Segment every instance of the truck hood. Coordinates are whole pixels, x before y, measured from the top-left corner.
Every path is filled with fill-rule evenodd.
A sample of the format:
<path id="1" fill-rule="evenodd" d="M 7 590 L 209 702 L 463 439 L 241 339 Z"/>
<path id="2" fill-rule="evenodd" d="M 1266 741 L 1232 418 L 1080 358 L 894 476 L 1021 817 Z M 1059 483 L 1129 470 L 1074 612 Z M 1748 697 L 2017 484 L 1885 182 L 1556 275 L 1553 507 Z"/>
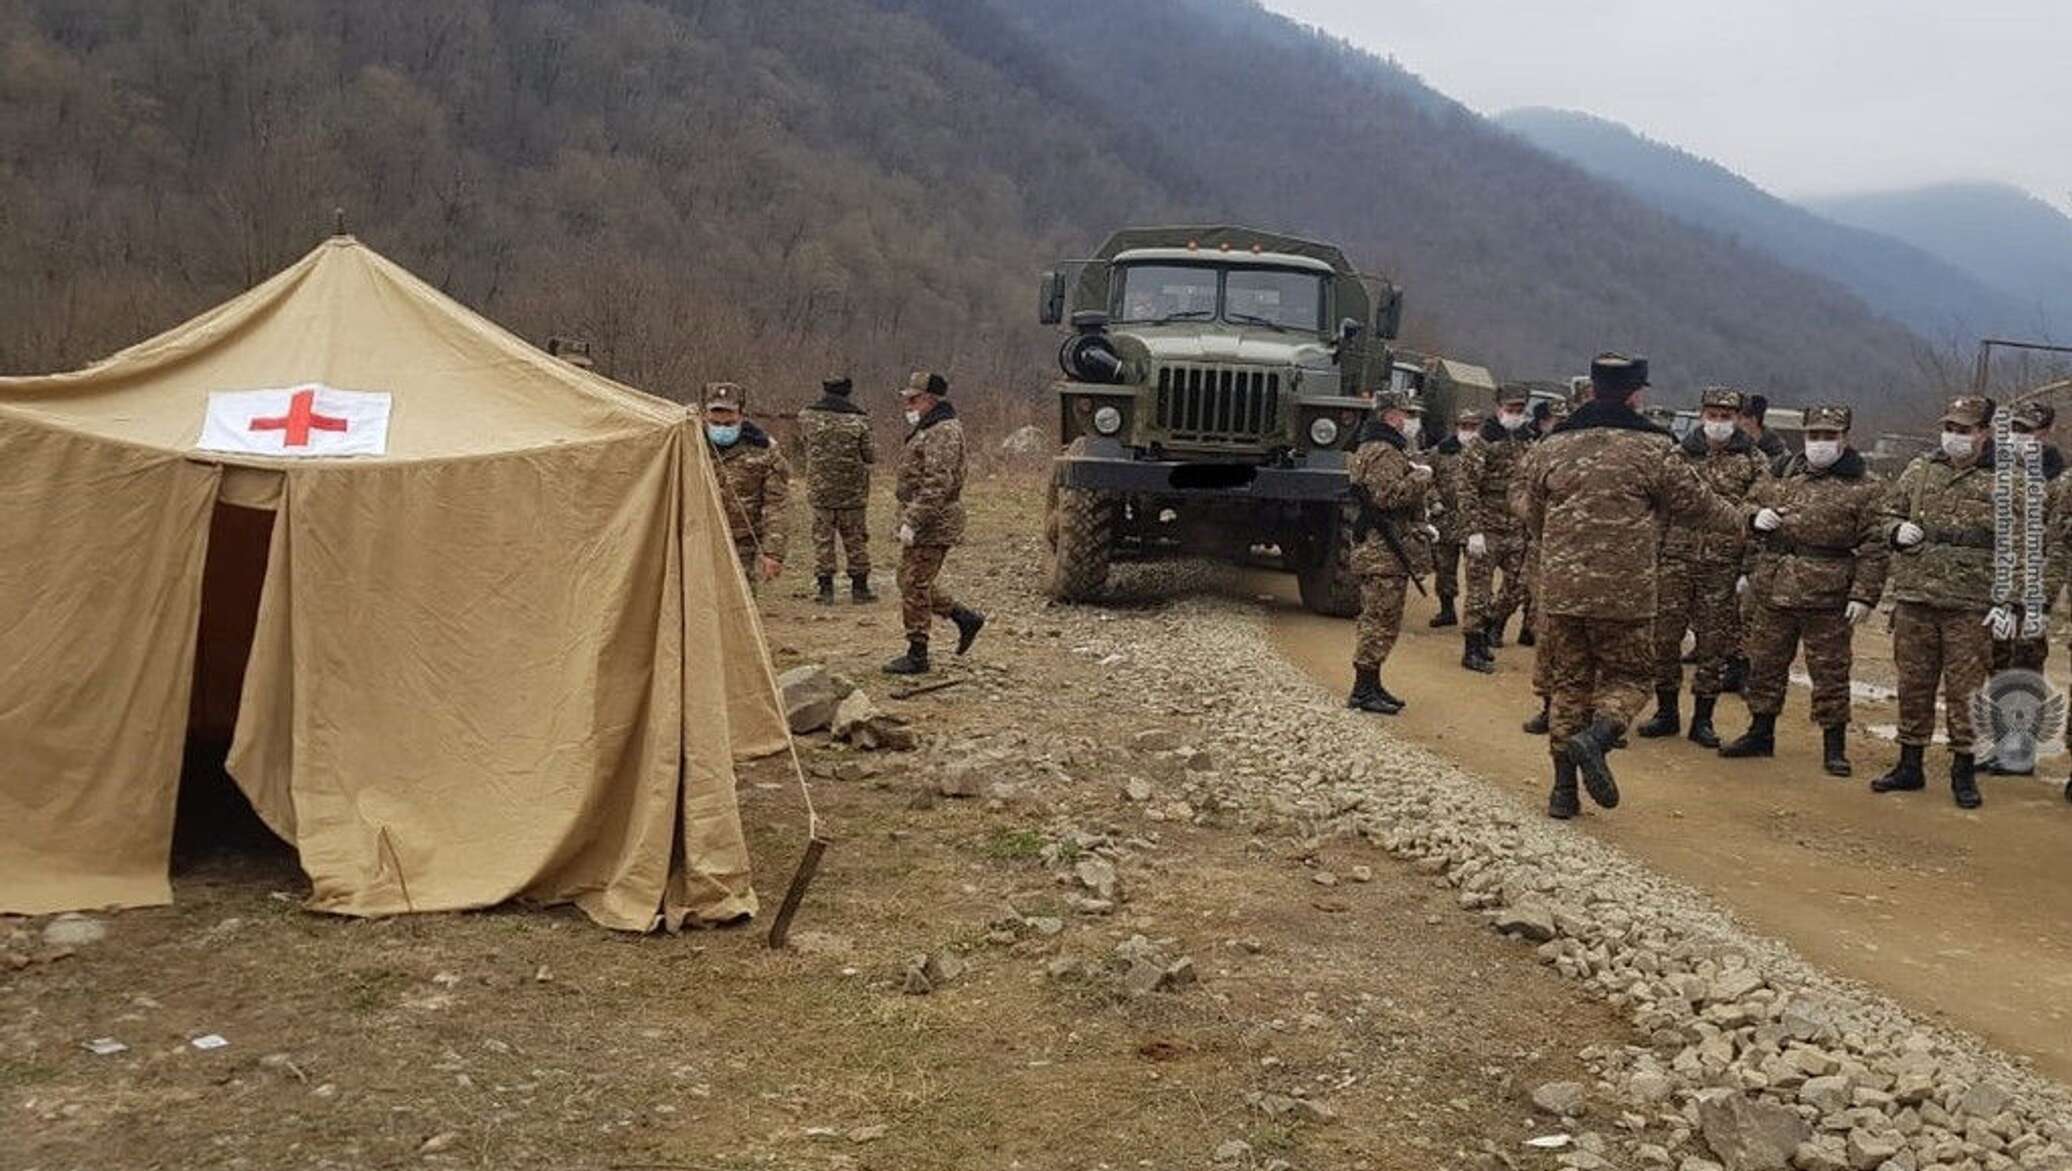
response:
<path id="1" fill-rule="evenodd" d="M 1262 366 L 1297 366 L 1314 369 L 1332 369 L 1333 350 L 1312 335 L 1278 332 L 1268 329 L 1231 330 L 1226 328 L 1211 332 L 1171 326 L 1120 330 L 1141 340 L 1155 363 L 1223 363 Z"/>

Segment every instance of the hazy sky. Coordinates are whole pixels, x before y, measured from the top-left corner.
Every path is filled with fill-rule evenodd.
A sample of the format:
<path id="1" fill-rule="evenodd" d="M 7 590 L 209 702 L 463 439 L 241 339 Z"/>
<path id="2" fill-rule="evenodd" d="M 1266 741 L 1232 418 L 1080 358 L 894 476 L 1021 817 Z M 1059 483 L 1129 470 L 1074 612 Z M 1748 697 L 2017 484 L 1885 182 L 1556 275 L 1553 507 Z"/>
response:
<path id="1" fill-rule="evenodd" d="M 1826 194 L 1955 179 L 1998 179 L 2018 184 L 2072 212 L 2072 0 L 1267 0 L 1266 6 L 1395 60 L 1443 92 L 1486 115 L 1524 104 L 1575 108 L 1617 121 L 1734 169 L 1779 195 Z"/>

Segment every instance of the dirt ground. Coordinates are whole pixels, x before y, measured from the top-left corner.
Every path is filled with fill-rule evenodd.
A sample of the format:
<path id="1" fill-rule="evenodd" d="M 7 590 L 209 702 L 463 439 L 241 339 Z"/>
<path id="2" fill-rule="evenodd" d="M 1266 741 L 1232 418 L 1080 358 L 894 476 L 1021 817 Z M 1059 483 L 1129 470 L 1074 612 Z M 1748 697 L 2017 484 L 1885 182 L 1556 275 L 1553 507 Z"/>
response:
<path id="1" fill-rule="evenodd" d="M 1614 758 L 1624 799 L 1614 813 L 1589 812 L 1588 830 L 1717 898 L 1759 931 L 1784 939 L 1828 971 L 1865 981 L 1925 1015 L 1976 1033 L 2062 1079 L 2072 1078 L 2072 807 L 2061 797 L 2067 760 L 2063 753 L 2042 762 L 2037 778 L 1981 778 L 1987 804 L 1977 812 L 1960 811 L 1949 801 L 1944 750 L 1930 750 L 1930 788 L 1917 794 L 1873 795 L 1865 785 L 1894 762 L 1896 706 L 1890 699 L 1856 700 L 1850 752 L 1856 775 L 1844 781 L 1823 774 L 1805 686 L 1794 686 L 1778 726 L 1778 756 L 1772 761 L 1727 761 L 1682 739 L 1640 740 Z M 1434 605 L 1413 595 L 1405 632 L 1384 676 L 1412 705 L 1396 722 L 1404 734 L 1456 758 L 1485 777 L 1525 794 L 1545 791 L 1548 772 L 1545 742 L 1518 729 L 1538 707 L 1530 692 L 1531 650 L 1506 646 L 1496 676 L 1479 676 L 1459 669 L 1459 631 L 1426 628 Z M 1276 644 L 1313 677 L 1335 688 L 1350 685 L 1349 624 L 1304 613 L 1282 576 L 1263 572 L 1248 577 L 1246 587 L 1275 595 L 1272 620 Z M 1857 680 L 1891 687 L 1891 640 L 1879 615 L 1856 634 Z M 1749 726 L 1746 708 L 1737 696 L 1726 696 L 1715 722 L 1729 739 Z M 2065 645 L 2059 641 L 2048 670 L 2058 688 L 2067 687 Z"/>
<path id="2" fill-rule="evenodd" d="M 1556 1127 L 1527 1101 L 1540 1081 L 1578 1077 L 1582 1046 L 1632 1041 L 1628 1025 L 1457 906 L 1453 890 L 1366 847 L 1153 820 L 1120 792 L 1132 732 L 1159 726 L 1214 752 L 1215 730 L 1133 701 L 1127 682 L 1070 653 L 1070 626 L 1096 617 L 1046 613 L 1031 588 L 1037 494 L 1019 480 L 977 486 L 973 546 L 952 561 L 955 583 L 995 619 L 972 659 L 944 671 L 966 685 L 903 702 L 890 700 L 874 666 L 899 648 L 894 608 L 813 607 L 795 576 L 764 597 L 778 665 L 825 661 L 913 720 L 929 751 L 863 755 L 813 739 L 802 746 L 833 846 L 797 923 L 797 947 L 771 952 L 760 926 L 647 939 L 605 932 L 569 910 L 520 907 L 362 922 L 301 911 L 304 885 L 285 846 L 246 843 L 185 856 L 175 870 L 175 906 L 110 913 L 106 941 L 0 973 L 0 1168 L 550 1167 L 555 1168 L 1205 1168 L 1224 1143 L 1246 1143 L 1232 1167 L 1423 1168 L 1463 1166 L 1489 1143 L 1528 1168 L 1553 1166 L 1521 1140 Z M 769 761 L 745 774 L 744 802 L 766 907 L 774 907 L 802 845 L 803 815 L 786 766 Z M 1046 754 L 1063 764 L 1022 777 L 1015 799 L 930 800 L 920 795 L 937 768 L 980 746 Z M 1194 963 L 1198 984 L 1130 997 L 1100 965 L 1134 934 Z M 1116 845 L 1126 897 L 1109 915 L 1076 911 L 1056 866 L 1090 841 Z M 909 957 L 949 950 L 970 969 L 927 996 L 901 991 Z M 0 940 L 27 948 L 41 922 L 0 920 Z M 1020 916 L 1059 920 L 1060 931 L 998 928 L 1010 904 Z M 1091 972 L 1054 979 L 1047 964 L 1085 956 Z M 99 1037 L 128 1046 L 104 1057 L 84 1047 Z M 210 1033 L 229 1045 L 202 1051 L 189 1042 Z"/>

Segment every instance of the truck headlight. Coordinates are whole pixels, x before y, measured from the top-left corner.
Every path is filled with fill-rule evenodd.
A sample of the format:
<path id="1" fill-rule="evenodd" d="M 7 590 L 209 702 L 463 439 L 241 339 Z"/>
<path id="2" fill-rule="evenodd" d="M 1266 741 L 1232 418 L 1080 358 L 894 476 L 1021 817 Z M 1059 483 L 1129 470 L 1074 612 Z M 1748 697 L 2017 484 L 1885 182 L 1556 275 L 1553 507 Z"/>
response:
<path id="1" fill-rule="evenodd" d="M 1329 417 L 1318 417 L 1310 424 L 1309 435 L 1312 443 L 1319 447 L 1332 447 L 1336 442 L 1341 432 L 1337 423 Z"/>
<path id="2" fill-rule="evenodd" d="M 1115 406 L 1101 406 L 1092 414 L 1092 422 L 1096 431 L 1105 436 L 1112 436 L 1121 429 L 1123 422 L 1123 415 Z"/>

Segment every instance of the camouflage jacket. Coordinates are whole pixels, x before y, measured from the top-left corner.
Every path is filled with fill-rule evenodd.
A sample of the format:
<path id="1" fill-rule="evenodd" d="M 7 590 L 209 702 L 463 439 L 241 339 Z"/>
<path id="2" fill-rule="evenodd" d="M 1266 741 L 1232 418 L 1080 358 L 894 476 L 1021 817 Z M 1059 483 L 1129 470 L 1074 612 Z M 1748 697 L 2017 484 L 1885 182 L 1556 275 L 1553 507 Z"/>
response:
<path id="1" fill-rule="evenodd" d="M 1675 452 L 1675 438 L 1621 403 L 1594 401 L 1582 405 L 1541 442 L 1546 446 L 1530 468 L 1524 496 L 1525 526 L 1534 541 L 1540 543 L 1539 605 L 1546 614 L 1620 621 L 1646 621 L 1656 614 L 1658 531 L 1666 521 L 1726 532 L 1746 524 L 1746 510 L 1709 490 L 1686 460 Z"/>
<path id="2" fill-rule="evenodd" d="M 1677 448 L 1678 455 L 1687 462 L 1709 488 L 1733 502 L 1744 500 L 1752 488 L 1768 474 L 1768 461 L 1755 441 L 1737 429 L 1726 443 L 1712 448 L 1699 428 L 1694 427 Z M 1660 555 L 1665 559 L 1714 566 L 1738 566 L 1742 561 L 1746 543 L 1744 533 L 1707 532 L 1673 525 L 1663 530 Z"/>
<path id="3" fill-rule="evenodd" d="M 938 403 L 912 430 L 905 443 L 897 469 L 895 485 L 899 524 L 913 528 L 915 546 L 951 547 L 962 542 L 966 515 L 960 499 L 966 473 L 963 429 L 952 406 L 946 401 Z"/>
<path id="4" fill-rule="evenodd" d="M 1428 501 L 1431 522 L 1439 531 L 1441 543 L 1460 543 L 1468 535 L 1461 527 L 1459 479 L 1464 448 L 1457 436 L 1450 434 L 1427 454 L 1427 461 L 1435 470 L 1429 486 Z"/>
<path id="5" fill-rule="evenodd" d="M 1466 445 L 1461 456 L 1458 476 L 1459 530 L 1461 539 L 1480 532 L 1491 541 L 1520 534 L 1520 524 L 1510 505 L 1509 489 L 1519 461 L 1534 442 L 1529 424 L 1515 432 L 1506 431 L 1495 419 L 1486 419 L 1476 440 Z"/>
<path id="6" fill-rule="evenodd" d="M 808 500 L 813 507 L 828 509 L 860 509 L 868 504 L 871 465 L 876 461 L 868 415 L 842 396 L 828 395 L 798 414 Z"/>
<path id="7" fill-rule="evenodd" d="M 1768 507 L 1782 514 L 1783 525 L 1772 533 L 1756 533 L 1747 544 L 1743 570 L 1750 580 L 1750 596 L 1772 607 L 1795 610 L 1839 610 L 1851 600 L 1875 607 L 1883 591 L 1889 563 L 1882 514 L 1886 485 L 1854 449 L 1849 449 L 1828 469 L 1813 469 L 1803 455 L 1790 456 L 1774 478 L 1765 477 L 1751 489 L 1746 503 L 1753 509 Z"/>
<path id="8" fill-rule="evenodd" d="M 1429 571 L 1429 543 L 1421 533 L 1430 481 L 1415 478 L 1403 435 L 1377 419 L 1363 425 L 1358 445 L 1348 463 L 1349 484 L 1362 488 L 1372 509 L 1368 520 L 1389 525 L 1397 535 L 1410 563 L 1399 560 L 1378 531 L 1371 530 L 1352 550 L 1351 567 L 1357 575 L 1390 577 L 1419 576 Z"/>
<path id="9" fill-rule="evenodd" d="M 739 439 L 727 448 L 711 447 L 732 538 L 738 548 L 758 547 L 762 553 L 781 562 L 785 559 L 789 532 L 787 510 L 790 474 L 789 464 L 767 434 L 753 422 L 743 421 Z"/>
<path id="10" fill-rule="evenodd" d="M 1993 474 L 1996 454 L 1990 440 L 1977 459 L 1960 468 L 1942 451 L 1914 459 L 1886 493 L 1881 534 L 1891 543 L 1901 522 L 1911 521 L 1926 531 L 1926 539 L 1908 549 L 1892 545 L 1891 583 L 1896 600 L 1945 608 L 1985 610 L 1992 604 L 1994 545 Z"/>

